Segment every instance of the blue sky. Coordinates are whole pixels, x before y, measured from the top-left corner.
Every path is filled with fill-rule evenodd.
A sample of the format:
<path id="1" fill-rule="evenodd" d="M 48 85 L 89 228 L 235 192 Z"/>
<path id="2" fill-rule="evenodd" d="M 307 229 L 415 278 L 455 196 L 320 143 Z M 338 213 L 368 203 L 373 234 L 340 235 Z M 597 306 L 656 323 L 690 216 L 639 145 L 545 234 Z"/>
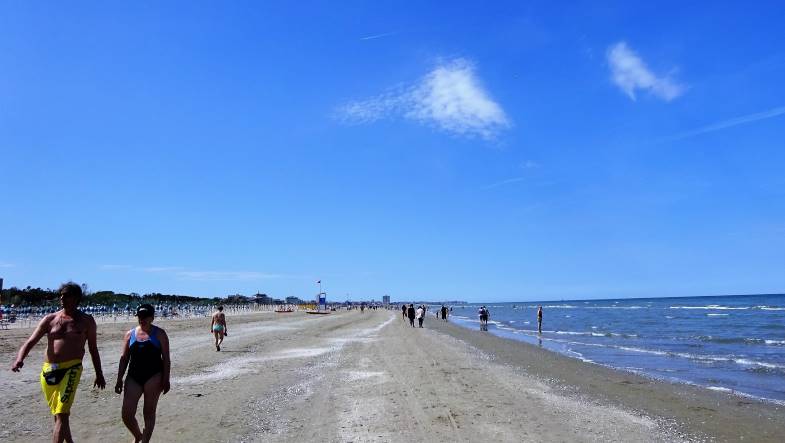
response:
<path id="1" fill-rule="evenodd" d="M 486 301 L 699 295 L 785 291 L 785 27 L 785 6 L 779 2 L 633 5 L 629 2 L 554 4 L 550 2 L 448 3 L 348 2 L 206 2 L 105 4 L 9 3 L 0 15 L 0 273 L 7 285 L 52 287 L 69 278 L 97 289 L 217 296 L 230 293 L 313 296 L 320 278 L 331 299 L 442 298 Z"/>

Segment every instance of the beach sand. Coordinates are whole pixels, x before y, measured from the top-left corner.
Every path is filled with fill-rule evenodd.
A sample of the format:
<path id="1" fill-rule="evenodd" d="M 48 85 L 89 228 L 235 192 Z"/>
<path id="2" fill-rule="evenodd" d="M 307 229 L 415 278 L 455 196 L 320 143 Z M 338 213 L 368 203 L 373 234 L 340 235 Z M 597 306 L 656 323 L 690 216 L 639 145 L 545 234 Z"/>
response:
<path id="1" fill-rule="evenodd" d="M 168 331 L 172 347 L 172 391 L 160 400 L 154 441 L 246 442 L 475 441 L 740 441 L 782 441 L 785 419 L 782 408 L 692 387 L 653 381 L 561 356 L 532 346 L 457 327 L 429 317 L 423 329 L 408 326 L 395 311 L 341 311 L 325 316 L 268 313 L 228 317 L 229 333 L 221 352 L 214 351 L 208 319 L 162 320 L 155 322 Z M 0 440 L 12 442 L 45 441 L 50 438 L 51 419 L 41 394 L 38 378 L 43 352 L 41 343 L 31 352 L 21 373 L 8 371 L 15 352 L 32 330 L 28 329 L 0 330 L 0 357 L 6 366 L 0 374 L 4 407 L 0 413 Z M 87 356 L 71 419 L 75 440 L 111 442 L 132 440 L 120 420 L 121 397 L 113 393 L 122 336 L 134 323 L 100 323 L 99 342 L 108 389 L 102 392 L 91 387 L 95 377 Z"/>

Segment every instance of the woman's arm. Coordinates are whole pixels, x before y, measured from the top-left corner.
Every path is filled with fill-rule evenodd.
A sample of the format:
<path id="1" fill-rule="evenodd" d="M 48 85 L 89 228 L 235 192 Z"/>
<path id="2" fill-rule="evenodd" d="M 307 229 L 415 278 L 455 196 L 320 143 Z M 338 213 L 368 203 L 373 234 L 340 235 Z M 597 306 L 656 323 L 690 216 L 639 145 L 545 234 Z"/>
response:
<path id="1" fill-rule="evenodd" d="M 118 394 L 122 393 L 123 385 L 122 381 L 129 362 L 129 355 L 130 351 L 129 346 L 131 331 L 127 331 L 124 337 L 118 371 L 117 379 L 115 387 L 115 392 Z"/>
<path id="2" fill-rule="evenodd" d="M 163 365 L 162 382 L 162 389 L 164 395 L 170 390 L 170 368 L 171 370 L 170 354 L 168 337 L 165 331 L 159 328 L 159 338 L 161 345 Z"/>

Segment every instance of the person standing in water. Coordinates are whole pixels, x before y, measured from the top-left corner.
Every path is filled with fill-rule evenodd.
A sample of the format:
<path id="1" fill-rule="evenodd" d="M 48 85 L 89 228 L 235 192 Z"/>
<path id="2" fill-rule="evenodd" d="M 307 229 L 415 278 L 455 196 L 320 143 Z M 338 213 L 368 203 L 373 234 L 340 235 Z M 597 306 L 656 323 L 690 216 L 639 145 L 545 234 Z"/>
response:
<path id="1" fill-rule="evenodd" d="M 446 323 L 448 315 L 448 310 L 446 306 L 444 305 L 442 305 L 441 310 L 441 317 Z"/>
<path id="2" fill-rule="evenodd" d="M 124 393 L 121 413 L 123 422 L 133 436 L 136 442 L 149 442 L 155 426 L 157 404 L 161 393 L 166 394 L 170 389 L 170 360 L 168 336 L 164 330 L 153 325 L 154 309 L 152 305 L 142 304 L 138 308 L 136 313 L 139 325 L 125 333 L 115 389 L 116 394 Z M 139 399 L 144 396 L 143 416 L 144 420 L 144 428 L 140 430 L 136 415 Z M 123 378 L 127 368 L 128 374 L 123 385 Z"/>
<path id="3" fill-rule="evenodd" d="M 55 313 L 47 315 L 41 320 L 33 333 L 20 349 L 11 368 L 12 372 L 19 372 L 24 364 L 24 359 L 43 336 L 47 335 L 47 346 L 40 381 L 44 396 L 54 417 L 53 442 L 73 442 L 69 423 L 70 410 L 75 398 L 82 371 L 82 361 L 85 352 L 84 347 L 87 343 L 96 375 L 96 379 L 93 386 L 103 390 L 106 384 L 103 376 L 97 344 L 97 329 L 95 321 L 92 316 L 84 313 L 77 309 L 83 294 L 81 287 L 75 283 L 69 282 L 62 285 L 59 290 L 62 309 Z"/>
<path id="4" fill-rule="evenodd" d="M 537 318 L 538 326 L 538 333 L 540 333 L 541 335 L 542 329 L 542 316 L 543 318 L 542 306 L 538 306 Z"/>
<path id="5" fill-rule="evenodd" d="M 226 324 L 225 315 L 222 311 L 223 311 L 223 306 L 218 306 L 217 311 L 212 315 L 211 326 L 211 332 L 214 334 L 216 351 L 220 351 L 220 346 L 223 342 L 224 336 L 228 335 L 228 332 Z"/>

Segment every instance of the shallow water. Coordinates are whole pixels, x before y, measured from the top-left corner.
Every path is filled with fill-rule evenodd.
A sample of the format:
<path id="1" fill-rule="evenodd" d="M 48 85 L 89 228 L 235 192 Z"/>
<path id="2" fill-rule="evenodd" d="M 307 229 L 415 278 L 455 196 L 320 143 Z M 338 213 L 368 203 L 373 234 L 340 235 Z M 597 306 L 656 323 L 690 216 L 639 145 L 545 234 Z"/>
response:
<path id="1" fill-rule="evenodd" d="M 499 303 L 486 305 L 491 311 L 490 333 L 531 343 L 580 359 L 657 378 L 694 384 L 721 391 L 729 391 L 785 404 L 785 294 L 748 296 L 698 297 L 545 302 Z M 453 306 L 453 320 L 464 327 L 479 328 L 477 312 L 480 305 Z M 543 305 L 543 334 L 537 334 L 537 305 Z"/>

